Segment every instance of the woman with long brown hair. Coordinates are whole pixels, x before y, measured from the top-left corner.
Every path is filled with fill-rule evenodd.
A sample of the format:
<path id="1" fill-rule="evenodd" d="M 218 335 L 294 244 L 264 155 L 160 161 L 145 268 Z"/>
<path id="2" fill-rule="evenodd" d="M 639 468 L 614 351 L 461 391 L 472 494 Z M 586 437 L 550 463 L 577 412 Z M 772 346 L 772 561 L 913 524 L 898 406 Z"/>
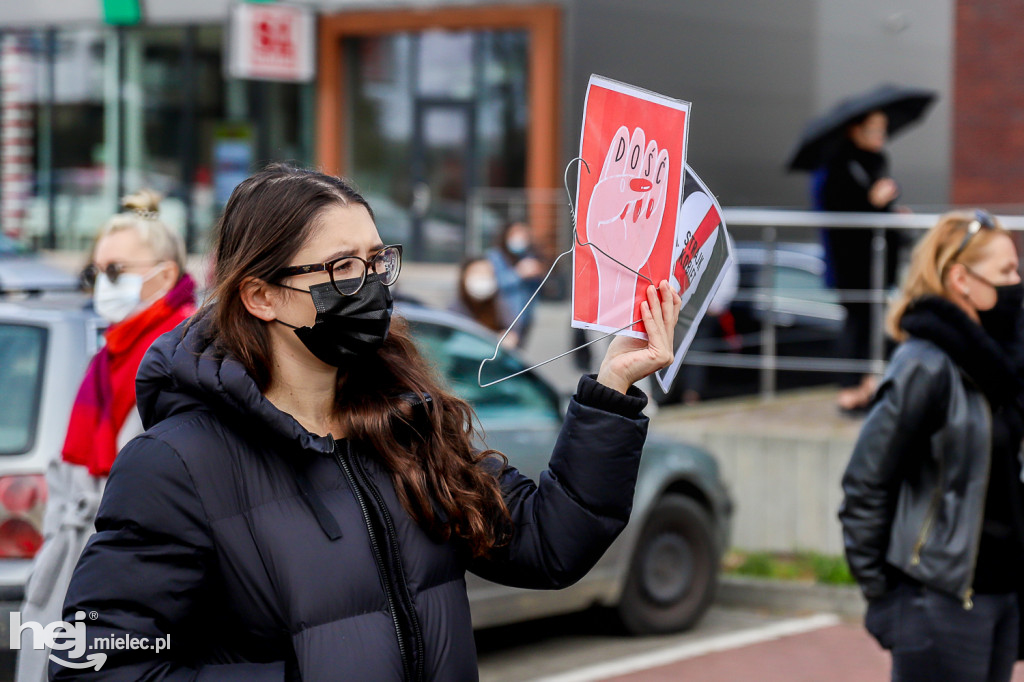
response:
<path id="1" fill-rule="evenodd" d="M 470 680 L 478 677 L 464 576 L 466 569 L 503 584 L 539 588 L 565 587 L 586 573 L 626 523 L 647 423 L 641 412 L 646 400 L 631 384 L 669 363 L 680 299 L 666 284 L 650 289 L 641 311 L 650 341 L 620 337 L 611 344 L 598 376 L 582 378 L 547 471 L 536 484 L 509 467 L 499 453 L 475 450 L 472 408 L 444 390 L 415 349 L 404 321 L 392 317 L 391 286 L 400 273 L 402 248 L 381 243 L 370 207 L 346 182 L 316 172 L 276 166 L 254 175 L 234 190 L 218 228 L 214 293 L 191 321 L 157 340 L 138 376 L 139 407 L 147 431 L 120 452 L 99 511 L 97 530 L 73 576 L 63 614 L 88 634 L 150 642 L 149 650 L 105 649 L 106 659 L 90 678 L 252 680 Z M 74 675 L 75 649 L 50 666 L 57 680 Z M 169 648 L 157 653 L 153 644 L 169 637 Z"/>
<path id="2" fill-rule="evenodd" d="M 866 628 L 892 655 L 892 679 L 902 682 L 1009 682 L 1019 649 L 1020 613 L 1018 594 L 1024 591 L 1024 502 L 1019 455 L 1024 428 L 1024 385 L 1019 357 L 1023 291 L 1014 241 L 989 214 L 980 212 L 946 214 L 916 246 L 902 292 L 889 311 L 889 332 L 899 343 L 860 434 L 843 479 L 844 501 L 840 512 L 848 563 L 868 602 Z"/>

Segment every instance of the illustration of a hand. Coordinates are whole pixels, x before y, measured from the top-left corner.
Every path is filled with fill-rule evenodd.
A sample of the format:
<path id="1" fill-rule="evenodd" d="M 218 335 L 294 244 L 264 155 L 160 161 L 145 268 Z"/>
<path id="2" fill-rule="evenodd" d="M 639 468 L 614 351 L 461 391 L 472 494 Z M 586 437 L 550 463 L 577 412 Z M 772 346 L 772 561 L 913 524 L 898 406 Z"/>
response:
<path id="1" fill-rule="evenodd" d="M 625 327 L 633 320 L 635 291 L 638 277 L 633 271 L 638 271 L 648 260 L 656 242 L 667 202 L 669 175 L 669 155 L 667 150 L 659 149 L 656 140 L 646 141 L 643 129 L 636 127 L 631 136 L 627 127 L 621 126 L 613 138 L 598 181 L 590 198 L 586 221 L 586 236 L 590 242 L 628 267 L 624 268 L 601 253 L 594 252 L 599 277 L 598 324 L 615 328 Z"/>

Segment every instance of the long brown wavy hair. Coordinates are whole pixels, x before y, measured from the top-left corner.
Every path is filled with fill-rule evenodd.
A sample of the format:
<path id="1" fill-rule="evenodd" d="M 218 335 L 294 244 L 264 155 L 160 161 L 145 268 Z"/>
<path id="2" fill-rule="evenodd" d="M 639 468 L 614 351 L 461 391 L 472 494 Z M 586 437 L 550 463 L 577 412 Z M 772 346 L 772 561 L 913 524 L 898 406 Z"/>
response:
<path id="1" fill-rule="evenodd" d="M 492 450 L 477 452 L 473 447 L 475 416 L 469 404 L 446 391 L 412 342 L 407 324 L 399 318 L 394 318 L 387 341 L 377 353 L 339 369 L 335 398 L 336 413 L 349 438 L 367 443 L 375 451 L 391 475 L 398 498 L 407 512 L 431 537 L 445 542 L 453 536 L 464 539 L 474 556 L 482 556 L 508 540 L 510 517 L 496 475 L 507 462 L 502 454 Z M 243 181 L 233 192 L 216 229 L 214 279 L 208 310 L 218 349 L 239 359 L 263 392 L 270 385 L 271 347 L 265 322 L 249 314 L 239 294 L 243 283 L 251 277 L 270 282 L 277 269 L 287 266 L 313 232 L 323 211 L 333 206 L 361 205 L 374 217 L 368 202 L 345 180 L 310 170 L 275 164 Z M 424 407 L 414 410 L 407 394 L 416 394 Z M 494 466 L 480 465 L 488 456 L 497 458 Z"/>

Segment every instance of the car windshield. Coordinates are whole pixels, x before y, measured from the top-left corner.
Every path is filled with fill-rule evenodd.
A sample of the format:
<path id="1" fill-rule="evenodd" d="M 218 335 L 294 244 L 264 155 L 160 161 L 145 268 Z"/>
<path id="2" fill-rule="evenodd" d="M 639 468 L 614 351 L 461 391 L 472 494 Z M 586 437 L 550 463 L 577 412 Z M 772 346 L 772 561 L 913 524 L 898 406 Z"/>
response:
<path id="1" fill-rule="evenodd" d="M 490 357 L 494 350 L 494 342 L 459 329 L 418 321 L 414 326 L 414 337 L 420 350 L 445 378 L 451 388 L 458 396 L 472 404 L 481 420 L 493 426 L 503 423 L 515 423 L 525 427 L 560 420 L 558 396 L 533 375 L 523 375 L 484 389 L 477 383 L 477 372 L 482 358 Z M 509 375 L 524 368 L 519 362 L 504 352 L 500 352 L 496 361 L 485 367 L 483 378 L 485 382 Z"/>
<path id="2" fill-rule="evenodd" d="M 38 327 L 0 323 L 0 455 L 13 455 L 27 452 L 33 444 L 38 415 L 43 375 L 46 339 L 46 330 Z"/>
<path id="3" fill-rule="evenodd" d="M 15 255 L 24 255 L 30 251 L 25 246 L 5 235 L 0 234 L 0 256 Z"/>

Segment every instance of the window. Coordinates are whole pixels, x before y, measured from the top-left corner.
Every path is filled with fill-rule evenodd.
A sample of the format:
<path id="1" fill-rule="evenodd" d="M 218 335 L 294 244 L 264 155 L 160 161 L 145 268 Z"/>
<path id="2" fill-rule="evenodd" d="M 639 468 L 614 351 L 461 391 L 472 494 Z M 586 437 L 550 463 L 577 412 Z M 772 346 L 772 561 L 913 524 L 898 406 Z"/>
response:
<path id="1" fill-rule="evenodd" d="M 414 323 L 413 337 L 420 350 L 437 369 L 457 395 L 472 404 L 485 428 L 501 423 L 516 423 L 524 428 L 541 421 L 546 424 L 560 421 L 560 407 L 557 395 L 537 377 L 527 374 L 481 389 L 476 378 L 481 359 L 492 356 L 495 341 L 460 330 L 435 324 Z M 495 361 L 485 366 L 483 375 L 484 383 L 523 370 L 524 366 L 517 360 L 505 353 L 500 353 Z"/>
<path id="2" fill-rule="evenodd" d="M 0 388 L 0 444 L 0 455 L 12 455 L 26 453 L 33 445 L 41 394 L 46 343 L 46 330 L 36 327 L 20 325 L 0 324 Z"/>
<path id="3" fill-rule="evenodd" d="M 523 188 L 527 176 L 525 155 L 528 118 L 527 75 L 528 32 L 522 30 L 431 30 L 346 39 L 348 132 L 346 165 L 376 211 L 378 227 L 386 243 L 405 243 L 409 260 L 456 262 L 466 254 L 467 203 L 475 187 Z"/>
<path id="4" fill-rule="evenodd" d="M 186 238 L 191 251 L 205 251 L 209 232 L 232 189 L 251 172 L 275 159 L 304 165 L 311 162 L 313 85 L 225 79 L 222 67 L 223 29 L 220 25 L 158 26 L 72 28 L 0 30 L 0 101 L 7 112 L 1 122 L 5 171 L 0 181 L 0 231 L 28 246 L 80 250 L 89 249 L 99 228 L 118 210 L 119 198 L 147 186 L 163 194 L 160 218 Z"/>
<path id="5" fill-rule="evenodd" d="M 837 297 L 834 291 L 825 287 L 824 281 L 821 275 L 799 268 L 783 266 L 778 266 L 775 271 L 774 275 L 776 295 L 822 302 L 837 302 Z"/>

